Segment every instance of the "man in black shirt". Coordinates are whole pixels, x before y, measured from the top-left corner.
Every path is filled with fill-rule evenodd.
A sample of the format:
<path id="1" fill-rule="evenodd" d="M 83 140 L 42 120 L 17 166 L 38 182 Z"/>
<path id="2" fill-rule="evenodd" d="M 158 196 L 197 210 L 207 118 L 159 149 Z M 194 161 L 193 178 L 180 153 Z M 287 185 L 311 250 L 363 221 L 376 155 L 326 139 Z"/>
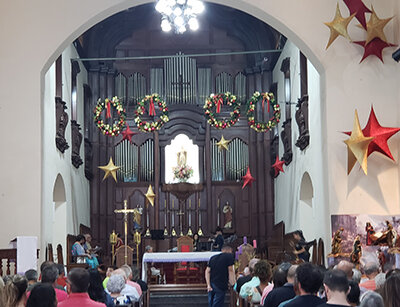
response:
<path id="1" fill-rule="evenodd" d="M 212 248 L 213 251 L 221 251 L 221 249 L 224 244 L 224 239 L 222 235 L 222 231 L 221 227 L 218 226 L 216 229 L 216 232 L 214 242 Z"/>
<path id="2" fill-rule="evenodd" d="M 277 307 L 281 303 L 285 301 L 289 300 L 295 297 L 294 284 L 296 273 L 297 267 L 299 266 L 295 265 L 291 265 L 289 269 L 286 277 L 287 281 L 282 287 L 279 287 L 275 288 L 269 293 L 264 301 L 263 306 L 273 307 Z"/>
<path id="3" fill-rule="evenodd" d="M 316 296 L 322 284 L 323 280 L 323 276 L 318 267 L 310 263 L 305 263 L 301 264 L 296 268 L 295 289 L 300 294 L 291 301 L 284 306 L 287 307 L 314 307 L 319 305 L 323 303 L 323 300 Z"/>
<path id="4" fill-rule="evenodd" d="M 228 281 L 232 287 L 235 283 L 234 258 L 232 251 L 232 247 L 226 245 L 221 248 L 221 253 L 210 258 L 207 267 L 205 274 L 206 284 L 207 282 L 208 299 L 209 307 L 219 307 L 224 305 L 225 292 L 228 290 Z"/>

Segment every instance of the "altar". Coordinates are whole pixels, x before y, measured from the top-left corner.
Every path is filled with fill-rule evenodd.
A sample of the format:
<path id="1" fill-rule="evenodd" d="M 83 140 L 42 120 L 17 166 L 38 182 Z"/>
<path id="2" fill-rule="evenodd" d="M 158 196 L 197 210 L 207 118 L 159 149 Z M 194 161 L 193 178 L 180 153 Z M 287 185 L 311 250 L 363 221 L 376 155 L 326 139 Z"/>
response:
<path id="1" fill-rule="evenodd" d="M 144 253 L 142 261 L 142 280 L 147 281 L 147 269 L 148 263 L 168 263 L 191 262 L 195 262 L 193 263 L 202 262 L 200 263 L 208 262 L 211 257 L 220 253 L 221 252 L 173 252 L 169 253 L 163 252 L 158 253 Z"/>

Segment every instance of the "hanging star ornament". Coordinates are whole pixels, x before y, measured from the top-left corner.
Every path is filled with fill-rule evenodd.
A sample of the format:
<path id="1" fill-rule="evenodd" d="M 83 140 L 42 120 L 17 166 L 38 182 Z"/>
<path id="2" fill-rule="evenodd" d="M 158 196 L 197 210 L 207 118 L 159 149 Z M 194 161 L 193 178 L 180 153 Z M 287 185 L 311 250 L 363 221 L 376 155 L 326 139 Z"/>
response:
<path id="1" fill-rule="evenodd" d="M 387 39 L 383 31 L 388 22 L 394 18 L 392 17 L 384 19 L 379 19 L 372 6 L 372 13 L 370 18 L 367 24 L 366 31 L 367 29 L 366 45 L 370 42 L 375 38 L 379 38 L 383 41 L 387 43 L 388 43 Z"/>
<path id="2" fill-rule="evenodd" d="M 339 8 L 339 4 L 337 4 L 335 18 L 332 20 L 334 21 L 323 23 L 328 26 L 330 30 L 330 36 L 326 49 L 330 48 L 329 47 L 333 42 L 339 35 L 344 37 L 351 41 L 351 39 L 347 31 L 347 28 L 350 22 L 353 18 L 356 15 L 354 14 L 346 18 L 342 18 L 344 17 L 342 16 Z"/>
<path id="3" fill-rule="evenodd" d="M 231 140 L 225 140 L 223 134 L 219 142 L 216 143 L 218 147 L 218 148 L 220 151 L 224 150 L 228 150 L 228 145 L 230 141 Z"/>
<path id="4" fill-rule="evenodd" d="M 243 190 L 245 186 L 246 188 L 246 185 L 252 186 L 251 185 L 254 180 L 255 182 L 255 178 L 251 176 L 249 165 L 247 169 L 246 175 L 242 178 L 244 182 L 242 186 L 242 188 Z"/>
<path id="5" fill-rule="evenodd" d="M 377 57 L 384 63 L 382 55 L 383 49 L 387 48 L 388 47 L 395 47 L 396 45 L 384 42 L 379 38 L 375 38 L 369 43 L 367 45 L 365 41 L 355 41 L 354 43 L 359 45 L 363 47 L 364 49 L 364 53 L 360 63 L 364 61 L 368 56 L 374 55 Z"/>
<path id="6" fill-rule="evenodd" d="M 116 173 L 120 168 L 119 166 L 114 165 L 112 158 L 111 156 L 108 163 L 106 166 L 99 166 L 98 168 L 102 169 L 105 173 L 104 178 L 103 176 L 103 181 L 108 177 L 109 177 L 111 174 L 114 179 L 116 183 L 117 182 Z"/>
<path id="7" fill-rule="evenodd" d="M 138 133 L 134 132 L 133 132 L 130 128 L 128 124 L 127 123 L 126 128 L 122 133 L 123 139 L 122 137 L 121 143 L 124 140 L 128 140 L 132 145 L 133 141 L 132 143 L 132 137 Z"/>
<path id="8" fill-rule="evenodd" d="M 272 166 L 273 170 L 274 168 L 275 174 L 275 178 L 279 173 L 280 172 L 284 172 L 283 167 L 283 166 L 285 163 L 285 162 L 280 160 L 278 156 L 277 155 L 275 163 Z"/>
<path id="9" fill-rule="evenodd" d="M 367 124 L 362 131 L 365 136 L 374 138 L 369 145 L 368 150 L 368 157 L 374 152 L 378 152 L 386 156 L 394 161 L 393 157 L 387 143 L 388 139 L 398 132 L 400 128 L 382 127 L 377 119 L 374 110 L 372 105 L 371 110 Z M 352 132 L 344 132 L 349 136 Z"/>
<path id="10" fill-rule="evenodd" d="M 374 137 L 368 137 L 364 136 L 360 126 L 357 110 L 356 109 L 355 113 L 353 129 L 351 133 L 350 138 L 343 142 L 347 145 L 348 153 L 348 174 L 349 174 L 357 161 L 358 161 L 362 168 L 365 174 L 367 175 L 367 164 L 368 146 L 372 141 Z"/>
<path id="11" fill-rule="evenodd" d="M 147 199 L 150 203 L 153 207 L 154 205 L 155 194 L 151 185 L 151 183 L 148 188 L 147 193 L 145 195 Z"/>
<path id="12" fill-rule="evenodd" d="M 367 27 L 366 22 L 365 13 L 371 13 L 371 10 L 368 9 L 362 1 L 363 0 L 344 0 L 344 2 L 348 8 L 351 15 L 355 14 L 355 17 L 360 23 L 363 27 L 365 30 Z"/>

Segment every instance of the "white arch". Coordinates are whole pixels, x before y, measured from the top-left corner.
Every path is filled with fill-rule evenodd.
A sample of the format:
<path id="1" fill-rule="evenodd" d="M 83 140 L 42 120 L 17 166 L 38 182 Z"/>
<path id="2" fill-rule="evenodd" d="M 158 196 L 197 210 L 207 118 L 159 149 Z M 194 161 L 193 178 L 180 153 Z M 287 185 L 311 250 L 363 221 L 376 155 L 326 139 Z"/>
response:
<path id="1" fill-rule="evenodd" d="M 301 180 L 300 189 L 300 194 L 299 196 L 300 200 L 312 207 L 312 202 L 314 195 L 314 190 L 311 178 L 308 172 L 304 172 L 304 173 Z"/>
<path id="2" fill-rule="evenodd" d="M 53 202 L 66 202 L 66 197 L 65 186 L 64 181 L 60 173 L 59 173 L 56 178 L 54 185 L 53 192 Z"/>

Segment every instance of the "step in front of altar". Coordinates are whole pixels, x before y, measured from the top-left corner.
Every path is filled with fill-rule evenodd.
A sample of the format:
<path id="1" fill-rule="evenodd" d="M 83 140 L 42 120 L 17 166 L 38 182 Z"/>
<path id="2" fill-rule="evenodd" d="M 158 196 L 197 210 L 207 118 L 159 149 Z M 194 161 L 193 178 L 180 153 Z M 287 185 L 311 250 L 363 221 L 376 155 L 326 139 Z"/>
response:
<path id="1" fill-rule="evenodd" d="M 205 285 L 199 285 L 160 285 L 150 286 L 149 299 L 149 306 L 152 307 L 160 306 L 167 307 L 173 307 L 177 306 L 181 307 L 186 306 L 191 306 L 208 307 L 208 296 Z M 229 292 L 227 292 L 225 299 L 225 306 L 228 307 L 230 300 Z"/>

